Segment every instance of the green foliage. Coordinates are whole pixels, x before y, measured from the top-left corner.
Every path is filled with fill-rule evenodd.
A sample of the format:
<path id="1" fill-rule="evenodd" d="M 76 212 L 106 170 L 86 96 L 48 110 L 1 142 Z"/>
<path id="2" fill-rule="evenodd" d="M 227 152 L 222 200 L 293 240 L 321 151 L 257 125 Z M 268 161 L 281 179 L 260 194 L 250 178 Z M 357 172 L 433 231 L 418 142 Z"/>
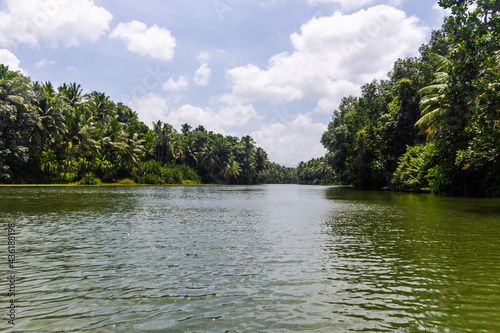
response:
<path id="1" fill-rule="evenodd" d="M 297 182 L 300 184 L 311 184 L 315 185 L 326 184 L 332 184 L 334 181 L 334 171 L 330 166 L 327 160 L 328 156 L 317 159 L 312 159 L 306 163 L 302 162 L 297 166 L 296 172 Z"/>
<path id="2" fill-rule="evenodd" d="M 427 189 L 435 193 L 462 195 L 498 196 L 500 192 L 500 86 L 500 5 L 494 0 L 474 1 L 443 0 L 438 3 L 444 8 L 451 8 L 452 14 L 446 21 L 442 30 L 433 32 L 430 43 L 420 48 L 421 56 L 417 59 L 400 59 L 395 64 L 388 81 L 374 82 L 363 87 L 362 96 L 344 98 L 322 138 L 322 143 L 332 156 L 328 160 L 338 181 L 363 187 L 379 187 L 384 181 L 391 186 L 394 182 L 400 189 L 409 190 Z M 303 179 L 312 179 L 310 170 L 304 169 Z M 425 136 L 418 135 L 418 128 Z"/>
<path id="3" fill-rule="evenodd" d="M 426 178 L 429 184 L 429 190 L 433 193 L 446 193 L 449 187 L 452 183 L 449 170 L 446 170 L 442 165 L 438 165 L 434 167 L 429 169 L 428 170 Z"/>
<path id="4" fill-rule="evenodd" d="M 282 166 L 276 163 L 270 163 L 265 171 L 264 171 L 259 180 L 261 183 L 272 184 L 296 184 L 297 182 L 296 169 L 294 168 Z"/>
<path id="5" fill-rule="evenodd" d="M 157 120 L 150 129 L 138 120 L 137 113 L 121 103 L 114 103 L 105 93 L 94 91 L 87 95 L 83 95 L 81 86 L 75 83 L 63 84 L 56 89 L 50 82 L 30 82 L 29 78 L 17 72 L 8 71 L 8 67 L 0 65 L 0 183 L 21 183 L 70 182 L 80 178 L 85 183 L 92 180 L 91 174 L 106 182 L 113 182 L 119 179 L 133 178 L 137 183 L 160 184 L 180 184 L 184 182 L 197 183 L 201 182 L 250 184 L 257 183 L 269 164 L 267 153 L 261 147 L 256 147 L 253 138 L 246 136 L 240 139 L 207 131 L 202 125 L 193 130 L 187 123 L 182 126 L 181 134 L 170 125 Z"/>
<path id="6" fill-rule="evenodd" d="M 83 185 L 99 185 L 102 183 L 101 181 L 94 173 L 90 172 L 88 173 L 86 173 L 78 183 L 78 184 Z"/>
<path id="7" fill-rule="evenodd" d="M 435 145 L 432 143 L 426 143 L 428 144 L 414 146 L 412 147 L 408 146 L 405 154 L 400 158 L 398 166 L 394 174 L 394 183 L 399 190 L 410 191 L 426 191 L 428 190 L 435 191 L 439 188 L 435 188 L 436 182 L 429 174 L 429 170 L 436 164 L 436 157 L 437 157 Z M 432 180 L 432 186 L 429 185 L 429 180 Z"/>
<path id="8" fill-rule="evenodd" d="M 153 160 L 148 160 L 150 161 L 143 162 L 140 169 L 134 170 L 133 175 L 134 180 L 136 183 L 147 184 L 181 184 L 189 180 L 192 183 L 199 183 L 200 179 L 199 175 L 193 169 L 186 165 L 182 165 L 168 164 L 164 166 Z"/>

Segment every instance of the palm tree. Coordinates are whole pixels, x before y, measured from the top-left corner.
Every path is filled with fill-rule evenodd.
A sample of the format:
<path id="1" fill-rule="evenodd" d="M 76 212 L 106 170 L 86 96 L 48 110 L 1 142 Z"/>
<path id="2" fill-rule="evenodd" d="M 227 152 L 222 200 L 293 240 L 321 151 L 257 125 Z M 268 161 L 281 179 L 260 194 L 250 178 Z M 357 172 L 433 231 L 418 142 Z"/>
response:
<path id="1" fill-rule="evenodd" d="M 224 177 L 225 178 L 229 180 L 232 178 L 236 179 L 242 170 L 239 164 L 235 159 L 235 158 L 231 156 L 225 166 L 222 172 L 222 173 Z"/>
<path id="2" fill-rule="evenodd" d="M 209 145 L 204 146 L 199 153 L 199 159 L 201 168 L 202 168 L 206 175 L 213 177 L 216 167 L 218 164 L 219 160 L 214 148 L 212 144 L 207 144 Z"/>
<path id="3" fill-rule="evenodd" d="M 186 124 L 182 124 L 181 127 L 182 127 L 181 131 L 184 136 L 187 136 L 189 133 L 192 127 L 189 124 L 185 123 Z"/>
<path id="4" fill-rule="evenodd" d="M 255 150 L 255 142 L 251 136 L 248 135 L 241 138 L 240 143 L 245 153 L 245 156 L 247 159 L 252 157 Z"/>
<path id="5" fill-rule="evenodd" d="M 158 162 L 162 164 L 175 160 L 179 157 L 182 151 L 178 140 L 177 139 L 175 131 L 171 125 L 166 123 L 162 123 L 161 121 L 158 121 L 153 124 L 155 134 L 154 151 Z"/>
<path id="6" fill-rule="evenodd" d="M 144 151 L 144 147 L 147 140 L 142 139 L 137 132 L 134 126 L 128 126 L 126 131 L 127 135 L 125 141 L 127 147 L 121 155 L 121 161 L 130 167 L 140 167 L 139 157 L 143 155 Z"/>
<path id="7" fill-rule="evenodd" d="M 62 95 L 64 100 L 71 106 L 73 107 L 76 105 L 81 103 L 83 94 L 83 91 L 80 85 L 80 84 L 73 83 L 69 84 L 63 83 L 62 85 L 58 87 L 58 92 Z"/>
<path id="8" fill-rule="evenodd" d="M 263 171 L 267 170 L 269 167 L 269 163 L 267 154 L 264 150 L 264 149 L 259 147 L 255 152 L 255 170 L 258 175 L 261 175 Z"/>
<path id="9" fill-rule="evenodd" d="M 34 88 L 39 91 L 40 96 L 35 105 L 39 115 L 38 127 L 34 134 L 34 138 L 38 146 L 38 156 L 40 156 L 44 148 L 50 141 L 59 138 L 65 129 L 65 125 L 63 121 L 62 113 L 63 105 L 61 100 L 50 82 L 46 82 L 42 84 L 35 83 Z"/>
<path id="10" fill-rule="evenodd" d="M 420 90 L 419 93 L 423 96 L 420 103 L 421 114 L 421 118 L 417 121 L 415 125 L 421 128 L 421 133 L 426 133 L 429 138 L 433 137 L 437 129 L 437 124 L 444 116 L 447 112 L 449 106 L 446 100 L 446 94 L 449 88 L 449 71 L 451 67 L 451 62 L 446 58 L 437 54 L 430 54 L 430 58 L 437 64 L 437 71 L 435 74 L 435 79 L 432 84 Z"/>
<path id="11" fill-rule="evenodd" d="M 99 126 L 102 130 L 106 128 L 106 124 L 110 119 L 115 107 L 114 103 L 109 100 L 109 96 L 107 96 L 103 93 L 98 92 L 94 91 L 90 95 L 86 105 L 90 114 L 94 120 Z"/>

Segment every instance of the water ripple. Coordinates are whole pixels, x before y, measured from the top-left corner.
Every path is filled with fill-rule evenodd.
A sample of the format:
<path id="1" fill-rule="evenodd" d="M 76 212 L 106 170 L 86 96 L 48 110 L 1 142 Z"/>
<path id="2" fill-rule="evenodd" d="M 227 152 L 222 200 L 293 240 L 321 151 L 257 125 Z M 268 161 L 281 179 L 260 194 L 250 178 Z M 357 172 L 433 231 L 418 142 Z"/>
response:
<path id="1" fill-rule="evenodd" d="M 212 332 L 299 331 L 330 332 L 491 332 L 500 331 L 500 234 L 498 210 L 492 209 L 492 201 L 469 203 L 456 199 L 403 194 L 362 192 L 318 187 L 280 186 L 222 187 L 29 188 L 0 189 L 0 222 L 16 221 L 19 230 L 19 311 L 16 329 L 25 332 L 173 332 L 196 331 Z M 479 205 L 490 207 L 485 215 Z"/>

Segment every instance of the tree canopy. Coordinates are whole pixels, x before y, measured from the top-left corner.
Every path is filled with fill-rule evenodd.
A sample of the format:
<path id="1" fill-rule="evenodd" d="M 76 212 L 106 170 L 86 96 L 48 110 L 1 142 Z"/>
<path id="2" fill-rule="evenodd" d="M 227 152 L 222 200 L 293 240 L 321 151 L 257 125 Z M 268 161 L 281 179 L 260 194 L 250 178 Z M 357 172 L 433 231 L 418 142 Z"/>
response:
<path id="1" fill-rule="evenodd" d="M 202 125 L 191 131 L 191 125 L 183 124 L 180 133 L 169 124 L 158 121 L 154 123 L 151 129 L 139 120 L 136 112 L 121 103 L 115 103 L 104 93 L 95 91 L 84 95 L 81 86 L 75 83 L 63 84 L 56 88 L 49 82 L 31 82 L 29 78 L 18 72 L 9 71 L 8 67 L 0 64 L 0 183 L 60 183 L 76 181 L 87 184 L 102 182 L 113 182 L 128 178 L 138 183 L 158 184 L 192 182 L 250 184 L 257 183 L 269 166 L 268 154 L 249 136 L 238 138 L 209 132 Z"/>
<path id="2" fill-rule="evenodd" d="M 453 13 L 447 18 L 441 30 L 433 32 L 430 42 L 420 48 L 420 56 L 416 58 L 399 59 L 395 64 L 387 80 L 374 81 L 363 86 L 361 97 L 346 96 L 333 114 L 333 118 L 322 138 L 322 143 L 328 151 L 326 158 L 332 170 L 334 181 L 366 188 L 395 187 L 402 190 L 422 190 L 445 194 L 460 195 L 499 196 L 500 190 L 500 4 L 493 0 L 443 0 L 438 3 Z"/>

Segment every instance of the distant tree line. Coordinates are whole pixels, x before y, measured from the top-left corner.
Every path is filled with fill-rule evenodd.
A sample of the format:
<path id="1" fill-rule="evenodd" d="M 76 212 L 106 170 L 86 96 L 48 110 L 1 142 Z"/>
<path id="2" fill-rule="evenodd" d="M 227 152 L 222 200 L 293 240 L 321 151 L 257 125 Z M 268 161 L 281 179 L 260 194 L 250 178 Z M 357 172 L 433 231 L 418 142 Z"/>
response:
<path id="1" fill-rule="evenodd" d="M 400 190 L 423 191 L 450 195 L 483 196 L 500 196 L 500 3 L 496 0 L 443 0 L 438 3 L 453 13 L 447 18 L 441 30 L 433 32 L 430 42 L 420 48 L 420 57 L 414 58 L 398 59 L 386 80 L 376 81 L 363 85 L 361 97 L 348 96 L 343 99 L 321 140 L 328 152 L 324 159 L 302 163 L 297 171 L 298 181 L 322 183 L 331 181 L 367 188 L 393 187 Z M 327 164 L 333 172 L 328 172 Z"/>
<path id="2" fill-rule="evenodd" d="M 19 72 L 9 71 L 8 66 L 0 65 L 0 183 L 58 183 L 79 182 L 83 184 L 96 184 L 102 182 L 144 183 L 148 184 L 203 183 L 252 184 L 259 182 L 269 165 L 267 153 L 259 147 L 249 135 L 240 138 L 208 132 L 202 125 L 193 130 L 189 124 L 183 124 L 180 133 L 170 125 L 159 121 L 155 122 L 152 129 L 138 120 L 137 113 L 121 103 L 116 103 L 103 93 L 95 91 L 89 94 L 83 94 L 82 88 L 76 83 L 62 85 L 56 88 L 49 82 L 34 82 Z"/>

